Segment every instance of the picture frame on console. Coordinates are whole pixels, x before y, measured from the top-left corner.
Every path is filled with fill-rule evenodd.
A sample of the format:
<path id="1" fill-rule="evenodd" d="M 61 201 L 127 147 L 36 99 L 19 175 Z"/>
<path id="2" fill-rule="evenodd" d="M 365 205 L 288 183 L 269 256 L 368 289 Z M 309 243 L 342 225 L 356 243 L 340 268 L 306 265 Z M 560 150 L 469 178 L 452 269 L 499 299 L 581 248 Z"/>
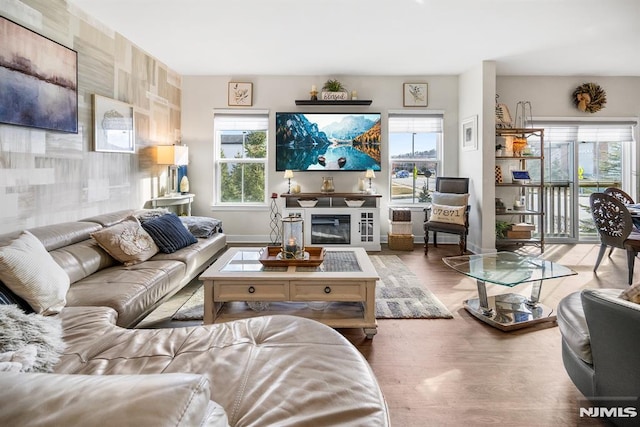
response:
<path id="1" fill-rule="evenodd" d="M 131 153 L 135 153 L 135 134 L 134 107 L 130 104 L 95 94 L 93 94 L 94 151 L 104 152 Z"/>
<path id="2" fill-rule="evenodd" d="M 253 106 L 253 84 L 248 82 L 229 82 L 228 87 L 228 106 Z"/>
<path id="3" fill-rule="evenodd" d="M 77 52 L 63 45 L 41 35 L 6 18 L 0 16 L 0 32 L 3 36 L 0 57 L 0 123 L 71 133 L 78 133 L 78 94 L 77 90 L 78 74 Z"/>
<path id="4" fill-rule="evenodd" d="M 403 106 L 408 107 L 427 107 L 428 103 L 428 87 L 427 83 L 403 83 Z"/>

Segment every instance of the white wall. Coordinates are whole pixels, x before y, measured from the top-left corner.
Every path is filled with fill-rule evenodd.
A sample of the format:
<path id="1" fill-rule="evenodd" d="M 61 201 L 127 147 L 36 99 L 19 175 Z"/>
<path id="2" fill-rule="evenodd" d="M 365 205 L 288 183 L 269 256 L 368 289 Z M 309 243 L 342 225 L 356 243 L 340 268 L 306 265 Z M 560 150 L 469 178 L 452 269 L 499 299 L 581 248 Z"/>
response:
<path id="1" fill-rule="evenodd" d="M 495 128 L 494 118 L 495 110 L 492 101 L 495 91 L 495 61 L 485 61 L 474 68 L 462 74 L 459 80 L 459 111 L 460 123 L 473 116 L 477 117 L 477 132 L 478 146 L 476 150 L 460 151 L 459 162 L 460 176 L 470 177 L 470 204 L 469 233 L 467 245 L 469 250 L 475 253 L 480 253 L 495 250 L 495 243 L 493 209 L 493 201 L 495 192 L 493 175 Z"/>
<path id="2" fill-rule="evenodd" d="M 190 161 L 188 172 L 192 192 L 196 194 L 193 209 L 194 215 L 213 216 L 221 219 L 230 241 L 259 242 L 268 241 L 270 216 L 268 208 L 257 210 L 246 209 L 230 211 L 212 208 L 214 173 L 212 165 L 213 153 L 213 110 L 227 108 L 227 86 L 229 81 L 253 82 L 253 109 L 270 110 L 270 128 L 275 128 L 275 111 L 324 112 L 330 111 L 367 112 L 381 112 L 383 116 L 382 158 L 386 159 L 388 155 L 386 119 L 388 110 L 403 109 L 402 86 L 404 82 L 428 82 L 428 110 L 444 110 L 444 157 L 443 174 L 456 176 L 458 172 L 458 82 L 457 76 L 299 76 L 182 76 L 182 140 L 190 147 Z M 319 107 L 299 107 L 295 105 L 295 99 L 308 99 L 311 85 L 321 86 L 329 78 L 337 78 L 350 90 L 357 90 L 359 99 L 373 99 L 371 106 Z M 382 172 L 376 174 L 374 185 L 382 196 L 381 221 L 381 233 L 385 242 L 388 229 L 388 207 L 387 203 L 390 181 L 388 164 L 383 161 Z M 269 157 L 267 182 L 268 194 L 275 192 L 279 194 L 287 191 L 287 183 L 282 177 L 282 172 L 275 172 L 275 145 L 273 132 L 269 136 Z M 317 192 L 320 188 L 322 172 L 297 172 L 292 181 L 301 185 L 302 191 Z M 337 192 L 356 190 L 357 179 L 364 174 L 356 172 L 337 172 L 332 174 Z M 423 214 L 421 208 L 413 214 L 414 233 L 418 242 L 423 236 L 422 226 Z M 278 198 L 279 209 L 282 210 L 283 200 Z M 416 108 L 406 108 L 412 111 Z"/>

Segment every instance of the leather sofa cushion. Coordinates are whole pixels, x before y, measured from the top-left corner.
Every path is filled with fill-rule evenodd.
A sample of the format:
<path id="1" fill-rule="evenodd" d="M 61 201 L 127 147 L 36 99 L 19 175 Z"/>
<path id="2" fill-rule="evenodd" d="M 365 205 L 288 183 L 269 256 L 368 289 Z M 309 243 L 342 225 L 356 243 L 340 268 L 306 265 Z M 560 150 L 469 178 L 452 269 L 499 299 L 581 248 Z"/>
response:
<path id="1" fill-rule="evenodd" d="M 41 241 L 45 248 L 49 251 L 76 243 L 90 238 L 90 234 L 100 229 L 99 225 L 93 223 L 73 222 L 69 222 L 52 225 L 33 228 L 28 230 Z M 20 232 L 0 236 L 0 246 L 4 246 L 8 244 L 20 234 Z"/>
<path id="2" fill-rule="evenodd" d="M 7 426 L 40 426 L 44 425 L 67 426 L 75 425 L 92 426 L 115 425 L 156 426 L 228 426 L 223 408 L 210 401 L 210 389 L 208 380 L 200 374 L 159 374 L 142 376 L 132 375 L 96 376 L 45 374 L 20 374 L 6 373 L 0 375 L 0 401 L 9 403 L 0 407 L 0 424 Z"/>
<path id="3" fill-rule="evenodd" d="M 562 299 L 558 305 L 557 312 L 557 321 L 563 339 L 570 349 L 585 363 L 592 364 L 592 358 L 589 332 L 580 296 L 580 292 L 575 292 Z"/>
<path id="4" fill-rule="evenodd" d="M 102 248 L 98 244 L 94 239 L 89 239 L 60 248 L 53 250 L 50 253 L 54 260 L 63 268 L 70 278 L 72 284 L 98 271 L 112 266 L 117 264 L 114 258 L 112 257 Z"/>
<path id="5" fill-rule="evenodd" d="M 226 245 L 226 238 L 223 234 L 218 234 L 206 239 L 197 239 L 196 243 L 188 246 L 170 254 L 160 252 L 154 256 L 151 260 L 177 260 L 186 264 L 186 271 L 187 279 L 184 284 L 197 274 L 207 268 L 214 258 L 217 253 L 224 249 Z"/>
<path id="6" fill-rule="evenodd" d="M 231 425 L 364 425 L 373 427 L 390 425 L 386 405 L 374 375 L 364 357 L 340 334 L 327 326 L 311 320 L 290 316 L 264 316 L 219 324 L 166 329 L 122 329 L 109 324 L 99 327 L 101 313 L 84 313 L 65 309 L 62 314 L 65 331 L 72 336 L 68 341 L 69 346 L 55 370 L 59 373 L 105 375 L 172 373 L 199 373 L 207 377 L 211 385 L 211 399 L 224 407 Z M 73 318 L 82 314 L 94 325 L 95 333 Z M 86 334 L 85 340 L 78 339 L 81 334 Z"/>
<path id="7" fill-rule="evenodd" d="M 81 221 L 99 224 L 103 227 L 108 227 L 120 222 L 127 217 L 134 214 L 136 210 L 122 210 L 120 211 L 112 212 L 98 215 L 91 217 L 83 219 Z"/>
<path id="8" fill-rule="evenodd" d="M 149 260 L 143 263 L 130 266 L 116 266 L 98 271 L 83 279 L 72 284 L 67 294 L 67 306 L 101 306 L 110 307 L 116 310 L 118 314 L 118 325 L 125 327 L 132 326 L 140 320 L 140 316 L 147 312 L 149 308 L 154 306 L 169 295 L 173 295 L 182 285 L 182 279 L 186 271 L 186 266 L 183 262 L 168 260 Z"/>
<path id="9" fill-rule="evenodd" d="M 575 292 L 562 299 L 558 305 L 557 312 L 557 321 L 563 339 L 567 345 L 580 359 L 589 364 L 593 363 L 591 350 L 589 330 L 587 324 L 581 299 L 580 292 Z M 612 289 L 603 289 L 598 291 L 602 296 L 616 297 L 620 294 L 620 290 Z"/>

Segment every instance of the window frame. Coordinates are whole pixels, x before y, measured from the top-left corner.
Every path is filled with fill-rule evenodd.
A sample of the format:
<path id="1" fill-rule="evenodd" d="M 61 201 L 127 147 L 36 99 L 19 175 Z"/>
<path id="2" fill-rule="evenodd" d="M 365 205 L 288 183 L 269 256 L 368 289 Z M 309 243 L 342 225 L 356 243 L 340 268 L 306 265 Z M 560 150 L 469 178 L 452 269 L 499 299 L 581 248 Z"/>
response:
<path id="1" fill-rule="evenodd" d="M 429 204 L 429 200 L 424 202 L 414 201 L 410 198 L 394 200 L 393 195 L 394 175 L 393 164 L 400 162 L 411 162 L 415 163 L 432 162 L 436 163 L 436 171 L 433 176 L 429 177 L 429 193 L 435 192 L 435 183 L 437 175 L 442 173 L 443 163 L 444 133 L 444 113 L 440 111 L 431 111 L 417 112 L 400 110 L 402 111 L 389 111 L 387 120 L 388 124 L 387 135 L 388 145 L 387 157 L 389 172 L 389 205 L 395 207 L 403 206 L 406 207 L 423 207 Z M 436 157 L 418 157 L 414 156 L 404 159 L 396 159 L 392 158 L 391 137 L 391 133 L 432 133 L 438 135 L 436 142 Z M 439 121 L 432 132 L 412 132 L 409 128 L 404 132 L 395 131 L 392 121 L 399 118 L 404 119 L 418 119 L 431 120 L 435 119 Z M 416 182 L 415 191 L 420 189 Z"/>
<path id="2" fill-rule="evenodd" d="M 217 209 L 225 209 L 234 210 L 240 208 L 267 208 L 269 203 L 268 184 L 268 178 L 270 126 L 269 110 L 252 110 L 215 110 L 213 121 L 213 167 L 214 171 L 213 178 L 213 206 Z M 240 201 L 226 202 L 222 201 L 222 166 L 226 163 L 233 163 L 246 165 L 259 164 L 263 166 L 264 172 L 263 202 L 244 202 Z M 221 158 L 222 141 L 221 136 L 225 131 L 245 131 L 249 132 L 262 131 L 266 134 L 265 145 L 265 156 L 261 158 L 252 158 L 248 157 L 238 158 Z M 252 120 L 260 125 L 249 126 L 244 130 L 242 123 L 251 123 Z M 227 123 L 233 123 L 235 118 L 235 124 L 227 126 Z"/>

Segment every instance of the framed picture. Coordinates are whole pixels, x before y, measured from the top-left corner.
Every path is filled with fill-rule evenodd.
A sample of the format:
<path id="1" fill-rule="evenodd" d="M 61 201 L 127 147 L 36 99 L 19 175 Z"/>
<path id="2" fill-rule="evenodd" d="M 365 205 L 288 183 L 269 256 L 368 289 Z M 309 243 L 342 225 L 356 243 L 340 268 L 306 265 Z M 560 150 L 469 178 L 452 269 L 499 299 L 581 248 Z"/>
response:
<path id="1" fill-rule="evenodd" d="M 240 82 L 229 82 L 228 87 L 228 106 L 252 106 L 252 83 Z"/>
<path id="2" fill-rule="evenodd" d="M 0 32 L 2 39 L 0 46 L 0 123 L 38 128 L 71 133 L 78 133 L 77 52 L 0 16 Z"/>
<path id="3" fill-rule="evenodd" d="M 94 148 L 95 151 L 106 152 L 135 153 L 135 141 L 134 110 L 133 106 L 129 104 L 94 94 L 93 99 Z"/>
<path id="4" fill-rule="evenodd" d="M 462 150 L 466 151 L 470 151 L 477 150 L 478 146 L 477 137 L 477 116 L 473 116 L 463 120 L 461 126 L 461 146 Z"/>
<path id="5" fill-rule="evenodd" d="M 406 107 L 426 107 L 428 104 L 428 99 L 427 95 L 428 87 L 427 83 L 403 83 L 403 105 Z"/>

